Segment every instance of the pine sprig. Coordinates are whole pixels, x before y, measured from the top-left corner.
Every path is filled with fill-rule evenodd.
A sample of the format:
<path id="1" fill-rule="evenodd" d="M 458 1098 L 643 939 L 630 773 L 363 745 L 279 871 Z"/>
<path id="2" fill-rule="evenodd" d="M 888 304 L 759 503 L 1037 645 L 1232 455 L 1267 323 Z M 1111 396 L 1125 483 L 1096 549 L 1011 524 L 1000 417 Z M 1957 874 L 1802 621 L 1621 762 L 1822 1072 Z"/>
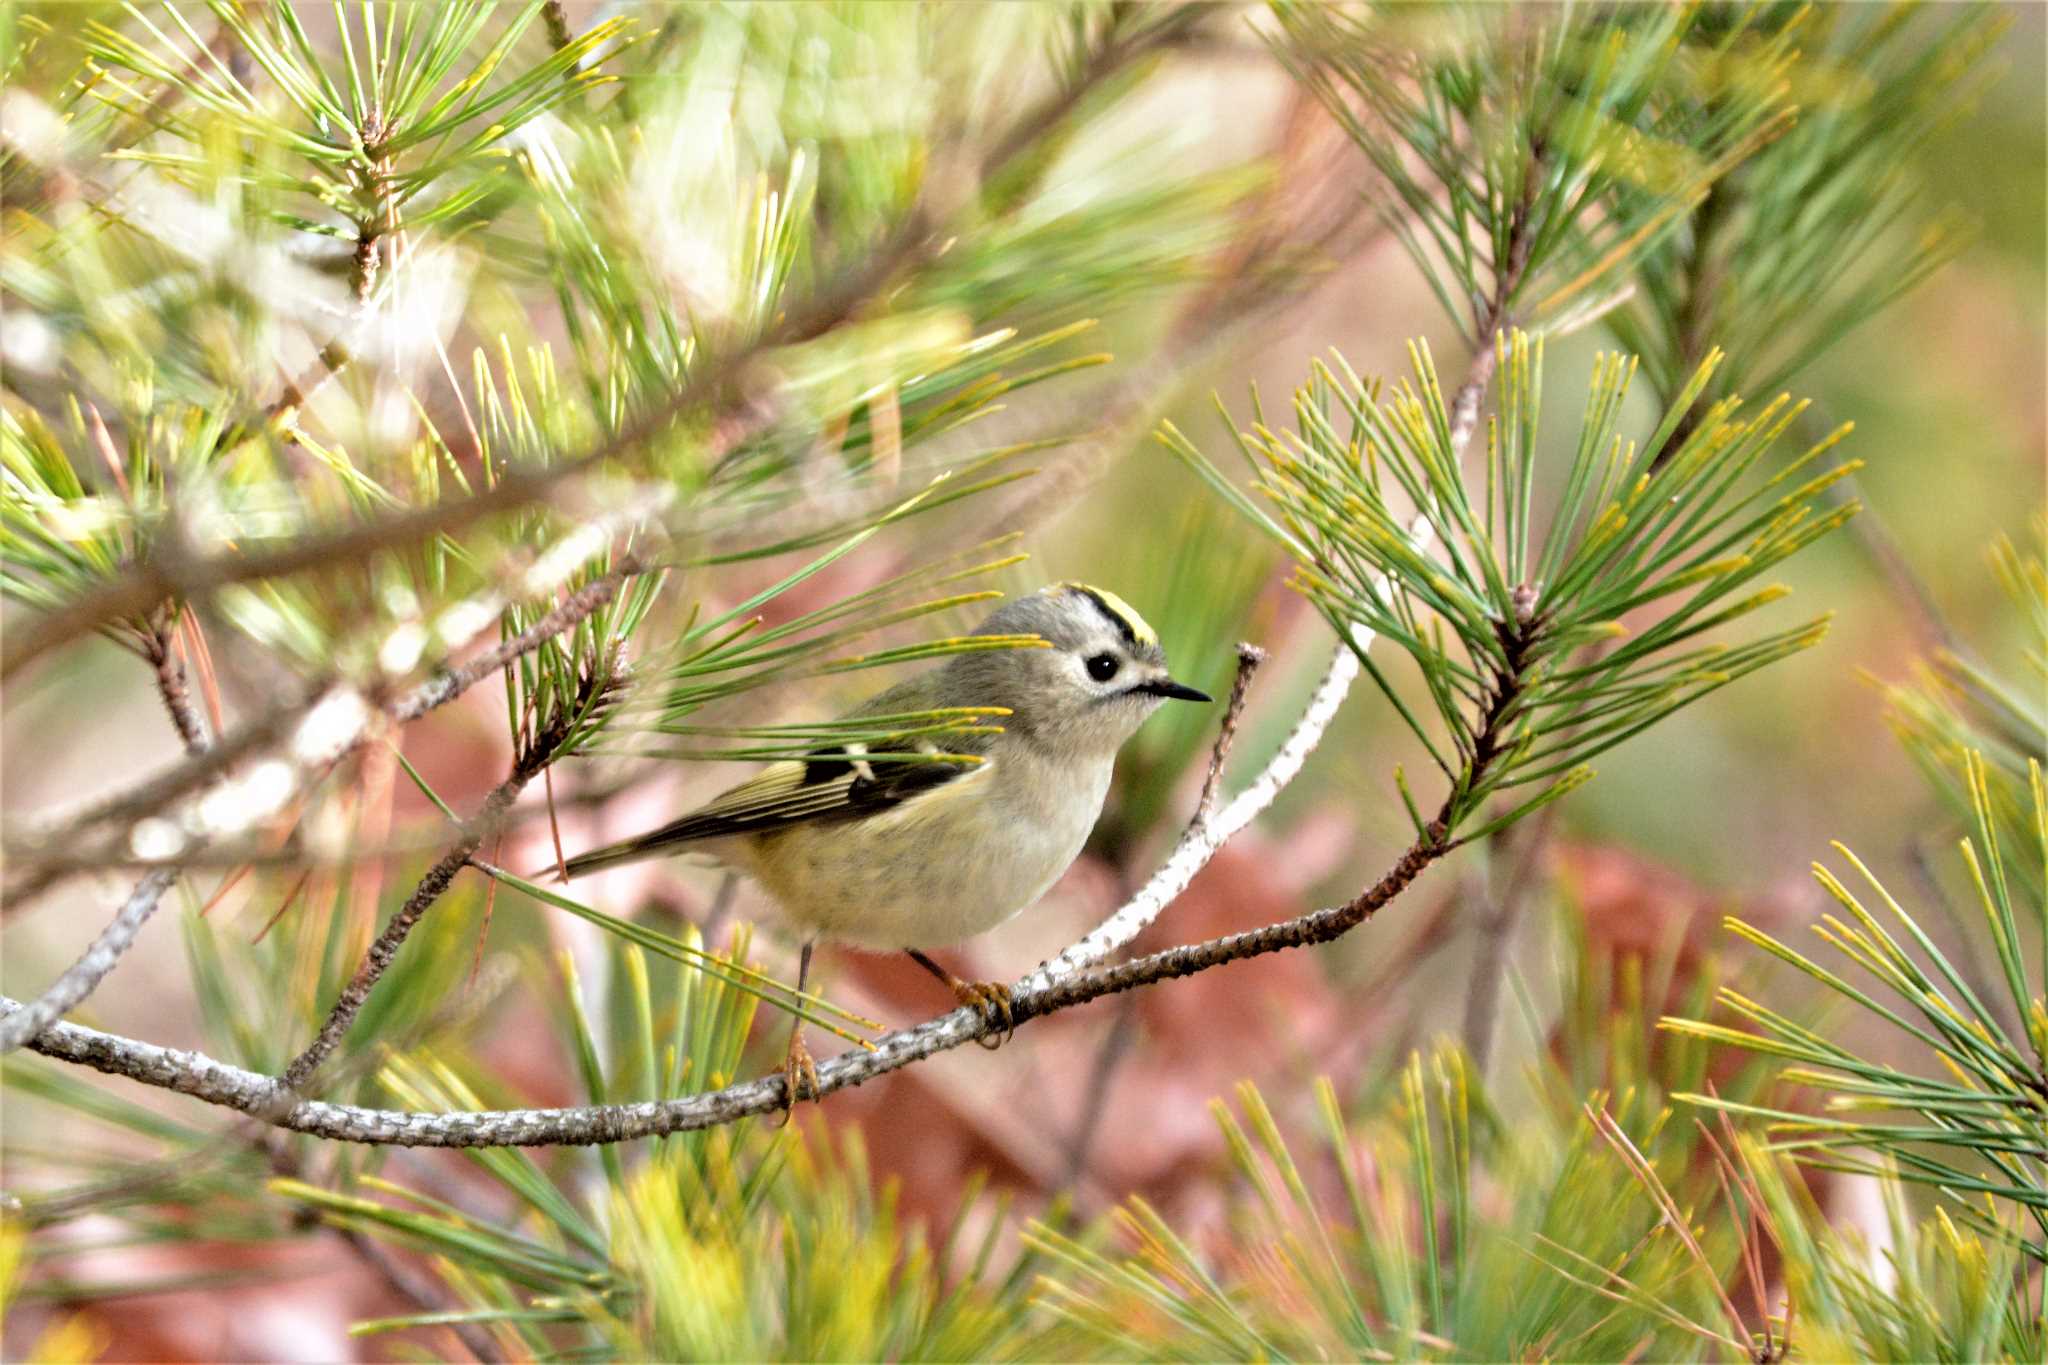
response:
<path id="1" fill-rule="evenodd" d="M 126 6 L 130 29 L 94 23 L 87 48 L 106 73 L 95 88 L 126 116 L 167 136 L 169 146 L 128 154 L 197 189 L 207 163 L 198 153 L 214 130 L 232 130 L 254 147 L 290 154 L 289 168 L 253 166 L 250 182 L 276 198 L 270 212 L 280 223 L 304 231 L 346 238 L 354 245 L 353 280 L 358 299 L 369 299 L 392 239 L 403 231 L 453 225 L 491 193 L 490 159 L 505 140 L 551 107 L 609 79 L 597 60 L 619 47 L 627 21 L 611 19 L 521 65 L 513 52 L 544 8 L 544 0 L 527 0 L 499 24 L 491 0 L 459 0 L 437 7 L 360 5 L 353 16 L 337 3 L 338 54 L 319 50 L 294 6 L 269 6 L 259 18 L 236 0 L 212 0 L 211 12 L 276 94 L 260 95 L 217 55 L 177 5 L 152 11 Z M 157 97 L 172 88 L 183 98 L 174 104 Z M 292 198 L 313 201 L 294 212 Z"/>
<path id="2" fill-rule="evenodd" d="M 1828 1097 L 1820 1116 L 1770 1104 L 1736 1105 L 1708 1093 L 1687 1099 L 1770 1121 L 1775 1147 L 1830 1169 L 1895 1176 L 1943 1191 L 1948 1215 L 1995 1240 L 2010 1236 L 2014 1215 L 2029 1228 L 2020 1240 L 2028 1258 L 2048 1263 L 2048 1182 L 2042 1175 L 2043 1132 L 2048 1130 L 2048 1007 L 2036 947 L 2048 939 L 2048 902 L 2022 888 L 2041 885 L 2048 862 L 2048 793 L 2038 761 L 2029 766 L 2031 829 L 2020 847 L 2002 841 L 1989 796 L 1984 759 L 1973 752 L 1966 762 L 1975 833 L 1959 847 L 1996 960 L 1997 994 L 1981 994 L 1921 925 L 1845 847 L 1835 846 L 1887 912 L 1881 916 L 1829 869 L 1816 863 L 1814 876 L 1842 910 L 1813 927 L 1824 943 L 1847 961 L 1839 970 L 1735 918 L 1727 926 L 1864 1015 L 1907 1036 L 1930 1064 L 1915 1069 L 1872 1057 L 1731 989 L 1719 1001 L 1743 1021 L 1742 1027 L 1668 1017 L 1663 1028 L 1783 1060 L 1783 1079 Z"/>
<path id="3" fill-rule="evenodd" d="M 1450 417 L 1426 347 L 1413 347 L 1414 374 L 1385 395 L 1333 356 L 1294 397 L 1294 428 L 1276 432 L 1260 414 L 1236 442 L 1254 474 L 1249 494 L 1238 490 L 1170 423 L 1161 439 L 1296 556 L 1295 584 L 1347 641 L 1358 627 L 1391 640 L 1419 667 L 1427 706 L 1415 707 L 1363 650 L 1361 662 L 1451 787 L 1439 814 L 1416 829 L 1425 842 L 1493 832 L 1585 780 L 1587 761 L 1717 688 L 1819 641 L 1823 620 L 1730 645 L 1704 637 L 1783 596 L 1784 588 L 1753 588 L 1758 577 L 1853 515 L 1854 507 L 1816 515 L 1815 497 L 1854 465 L 1810 472 L 1841 432 L 1763 480 L 1747 477 L 1798 412 L 1785 398 L 1744 416 L 1736 399 L 1717 405 L 1669 463 L 1650 471 L 1641 450 L 1657 450 L 1719 358 L 1711 358 L 1641 448 L 1620 430 L 1633 361 L 1599 356 L 1577 443 L 1548 519 L 1535 508 L 1542 345 L 1517 332 L 1497 341 L 1501 392 L 1482 479 L 1462 474 L 1450 436 Z M 1532 786 L 1540 790 L 1475 832 L 1461 828 L 1492 798 Z"/>
<path id="4" fill-rule="evenodd" d="M 1407 1058 L 1369 1109 L 1351 1114 L 1328 1078 L 1315 1083 L 1312 1138 L 1295 1141 L 1249 1081 L 1210 1108 L 1223 1133 L 1236 1186 L 1231 1241 L 1245 1254 L 1216 1258 L 1146 1201 L 1134 1197 L 1118 1208 L 1105 1237 L 1032 1226 L 1025 1240 L 1051 1262 L 1040 1301 L 1110 1359 L 1506 1359 L 1533 1352 L 1535 1342 L 1570 1358 L 1607 1359 L 1643 1348 L 1661 1358 L 1683 1358 L 1686 1334 L 1710 1311 L 1702 1285 L 1684 1281 L 1687 1254 L 1677 1237 L 1662 1235 L 1648 1201 L 1618 1209 L 1610 1199 L 1617 1171 L 1589 1130 L 1536 1117 L 1507 1124 L 1465 1058 L 1449 1048 Z M 1630 1123 L 1666 1170 L 1680 1168 L 1690 1136 L 1631 1096 Z M 1712 1236 L 1709 1254 L 1718 1267 L 1734 1260 L 1725 1238 Z M 1589 1220 L 1573 1211 L 1606 1208 L 1611 1216 Z"/>
<path id="5" fill-rule="evenodd" d="M 1990 55 L 2006 23 L 1991 7 L 1821 6 L 1702 11 L 1692 36 L 1698 68 L 1747 80 L 1767 75 L 1799 113 L 1794 124 L 1715 184 L 1681 228 L 1649 245 L 1639 260 L 1634 298 L 1607 321 L 1623 347 L 1642 357 L 1649 382 L 1666 399 L 1681 388 L 1711 345 L 1730 354 L 1707 398 L 1734 392 L 1775 392 L 1850 331 L 1923 282 L 1969 242 L 1969 226 L 1935 204 L 1910 170 L 1929 138 L 1967 112 L 1993 73 Z M 1724 77 L 1681 87 L 1666 116 L 1679 135 L 1725 120 L 1745 96 Z"/>
<path id="6" fill-rule="evenodd" d="M 1345 8 L 1310 4 L 1278 5 L 1274 50 L 1296 79 L 1319 98 L 1390 186 L 1386 220 L 1468 343 L 1483 347 L 1508 319 L 1533 332 L 1565 327 L 1614 305 L 1637 267 L 1721 178 L 1783 131 L 1790 118 L 1781 82 L 1767 74 L 1774 55 L 1759 54 L 1763 74 L 1734 63 L 1696 63 L 1688 45 L 1700 11 L 1684 7 L 1602 9 L 1590 22 L 1571 12 L 1501 6 Z M 1714 118 L 1680 123 L 1671 111 L 1688 85 L 1711 86 L 1719 100 Z"/>
<path id="7" fill-rule="evenodd" d="M 1973 810 L 1969 773 L 1973 762 L 1981 764 L 1985 797 L 2003 843 L 2020 847 L 2028 837 L 2032 816 L 2028 777 L 2030 763 L 2048 764 L 2048 708 L 2040 701 L 2048 687 L 2048 526 L 2037 520 L 2029 545 L 2024 548 L 2003 537 L 1994 543 L 1990 557 L 1998 580 L 2023 618 L 2027 644 L 2018 669 L 2002 668 L 1960 646 L 1941 650 L 1917 666 L 1913 680 L 1886 687 L 1887 720 L 1923 773 L 1953 811 L 1968 820 Z M 2023 861 L 2012 870 L 2033 897 L 2048 895 L 2038 870 Z"/>

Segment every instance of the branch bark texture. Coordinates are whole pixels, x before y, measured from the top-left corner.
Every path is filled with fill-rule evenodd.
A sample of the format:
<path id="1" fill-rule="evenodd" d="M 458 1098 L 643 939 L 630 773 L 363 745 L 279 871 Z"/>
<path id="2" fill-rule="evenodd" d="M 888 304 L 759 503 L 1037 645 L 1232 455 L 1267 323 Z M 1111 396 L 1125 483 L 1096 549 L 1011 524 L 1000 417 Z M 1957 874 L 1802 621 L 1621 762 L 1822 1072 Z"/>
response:
<path id="1" fill-rule="evenodd" d="M 258 1117 L 288 1130 L 353 1143 L 445 1147 L 595 1145 L 702 1129 L 761 1114 L 780 1113 L 786 1106 L 781 1073 L 678 1100 L 574 1108 L 435 1113 L 384 1110 L 304 1100 L 279 1108 L 277 1079 L 204 1057 L 61 1023 L 32 1044 L 46 1055 L 164 1088 Z M 1248 932 L 1166 950 L 1131 961 L 1092 969 L 1051 985 L 1012 994 L 1013 1020 L 1020 1022 L 1138 987 L 1288 948 L 1330 941 L 1357 926 L 1394 898 L 1450 847 L 1442 841 L 1410 848 L 1380 880 L 1348 904 Z M 854 1086 L 981 1037 L 992 1030 L 978 1011 L 965 1008 L 882 1039 L 873 1052 L 853 1051 L 829 1059 L 818 1068 L 819 1096 Z M 19 1009 L 17 1003 L 0 997 L 0 1009 Z"/>
<path id="2" fill-rule="evenodd" d="M 108 925 L 97 935 L 84 954 L 34 1002 L 0 1020 L 0 1056 L 16 1051 L 87 998 L 114 968 L 180 876 L 177 868 L 161 868 L 145 873 Z M 188 752 L 198 758 L 210 747 L 205 728 L 193 704 L 183 665 L 173 646 L 173 628 L 167 616 L 154 626 L 148 640 L 148 657 L 154 668 L 161 699 Z"/>

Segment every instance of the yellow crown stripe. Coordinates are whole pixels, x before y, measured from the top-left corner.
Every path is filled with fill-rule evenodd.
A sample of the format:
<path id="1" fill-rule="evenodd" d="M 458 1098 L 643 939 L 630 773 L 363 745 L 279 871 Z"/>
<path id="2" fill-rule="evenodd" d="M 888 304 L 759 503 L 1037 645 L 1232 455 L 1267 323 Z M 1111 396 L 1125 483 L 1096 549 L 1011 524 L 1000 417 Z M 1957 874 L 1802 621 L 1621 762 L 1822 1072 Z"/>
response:
<path id="1" fill-rule="evenodd" d="M 1076 581 L 1069 581 L 1056 585 L 1061 589 L 1089 596 L 1121 622 L 1136 642 L 1145 648 L 1159 644 L 1157 634 L 1132 607 L 1117 595 L 1105 589 Z"/>

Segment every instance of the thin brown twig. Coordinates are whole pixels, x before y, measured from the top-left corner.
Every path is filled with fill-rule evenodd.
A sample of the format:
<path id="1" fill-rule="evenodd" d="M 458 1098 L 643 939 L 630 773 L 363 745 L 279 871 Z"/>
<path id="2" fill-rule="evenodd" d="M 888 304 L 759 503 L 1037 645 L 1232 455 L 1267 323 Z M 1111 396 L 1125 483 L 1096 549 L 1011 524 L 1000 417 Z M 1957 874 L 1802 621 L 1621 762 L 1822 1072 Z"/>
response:
<path id="1" fill-rule="evenodd" d="M 289 910 L 312 877 L 313 869 L 308 868 L 298 877 L 288 889 L 278 908 L 265 922 L 258 932 L 251 940 L 252 944 L 261 942 Z"/>
<path id="2" fill-rule="evenodd" d="M 1232 688 L 1213 749 L 1197 805 L 1195 821 L 1206 822 L 1213 814 L 1223 770 L 1243 715 L 1253 676 L 1268 655 L 1264 649 L 1247 641 L 1237 644 L 1237 666 Z"/>
<path id="3" fill-rule="evenodd" d="M 196 756 L 206 751 L 210 745 L 203 724 L 190 699 L 188 675 L 176 644 L 175 627 L 161 618 L 146 640 L 146 658 L 155 670 L 158 693 L 188 753 Z"/>
<path id="4" fill-rule="evenodd" d="M 1080 1114 L 1068 1146 L 1062 1187 L 1071 1190 L 1077 1187 L 1085 1174 L 1106 1113 L 1115 1073 L 1128 1055 L 1137 1033 L 1137 994 L 1126 994 L 1119 1003 L 1115 1017 L 1097 1050 L 1086 1081 Z"/>
<path id="5" fill-rule="evenodd" d="M 432 1282 L 396 1257 L 376 1241 L 359 1230 L 325 1222 L 325 1227 L 377 1274 L 393 1292 L 426 1314 L 445 1314 L 450 1304 Z M 479 1362 L 497 1362 L 507 1359 L 482 1324 L 462 1321 L 444 1321 L 436 1325 L 446 1327 Z"/>
<path id="6" fill-rule="evenodd" d="M 559 880 L 566 883 L 569 879 L 555 803 L 555 795 L 552 783 L 552 767 L 544 768 L 542 772 L 550 836 Z"/>
<path id="7" fill-rule="evenodd" d="M 495 902 L 500 883 L 496 877 L 490 877 L 469 971 L 464 984 L 465 993 L 473 988 L 481 968 L 484 951 L 494 916 Z M 501 829 L 494 842 L 493 862 L 502 862 L 502 852 L 504 835 Z"/>
<path id="8" fill-rule="evenodd" d="M 521 755 L 509 777 L 491 792 L 461 838 L 424 874 L 413 891 L 370 946 L 355 973 L 334 1003 L 314 1039 L 288 1064 L 280 1080 L 289 1092 L 302 1092 L 308 1081 L 341 1043 L 381 976 L 387 971 L 411 931 L 504 820 L 504 816 L 526 785 L 552 758 L 566 728 L 559 725 L 538 736 L 532 749 Z"/>
<path id="9" fill-rule="evenodd" d="M 323 1220 L 318 1224 L 336 1237 L 398 1297 L 426 1314 L 446 1313 L 451 1305 L 437 1285 L 361 1230 L 340 1222 Z M 497 1362 L 505 1358 L 482 1324 L 459 1322 L 442 1323 L 481 1362 Z M 306 1174 L 296 1153 L 280 1143 L 266 1142 L 259 1137 L 254 1141 L 276 1175 L 302 1180 Z"/>
<path id="10" fill-rule="evenodd" d="M 288 1064 L 281 1081 L 285 1093 L 297 1094 L 341 1042 L 378 981 L 388 969 L 414 926 L 444 893 L 464 867 L 470 865 L 485 840 L 501 831 L 511 806 L 533 778 L 546 770 L 569 735 L 572 716 L 597 699 L 608 685 L 606 675 L 592 673 L 582 679 L 574 707 L 561 709 L 524 736 L 509 776 L 485 800 L 477 816 L 464 826 L 461 837 L 428 871 L 367 950 L 348 986 L 344 988 L 312 1042 Z"/>

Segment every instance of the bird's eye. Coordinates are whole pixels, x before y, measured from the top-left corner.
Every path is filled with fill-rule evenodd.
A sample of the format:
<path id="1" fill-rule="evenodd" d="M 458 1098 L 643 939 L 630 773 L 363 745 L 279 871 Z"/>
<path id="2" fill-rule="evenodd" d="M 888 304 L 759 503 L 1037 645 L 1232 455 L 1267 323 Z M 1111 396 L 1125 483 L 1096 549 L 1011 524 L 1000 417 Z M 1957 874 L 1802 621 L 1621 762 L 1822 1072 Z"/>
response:
<path id="1" fill-rule="evenodd" d="M 1098 682 L 1106 682 L 1115 676 L 1120 666 L 1118 659 L 1111 654 L 1103 653 L 1091 657 L 1085 662 L 1089 677 Z"/>

